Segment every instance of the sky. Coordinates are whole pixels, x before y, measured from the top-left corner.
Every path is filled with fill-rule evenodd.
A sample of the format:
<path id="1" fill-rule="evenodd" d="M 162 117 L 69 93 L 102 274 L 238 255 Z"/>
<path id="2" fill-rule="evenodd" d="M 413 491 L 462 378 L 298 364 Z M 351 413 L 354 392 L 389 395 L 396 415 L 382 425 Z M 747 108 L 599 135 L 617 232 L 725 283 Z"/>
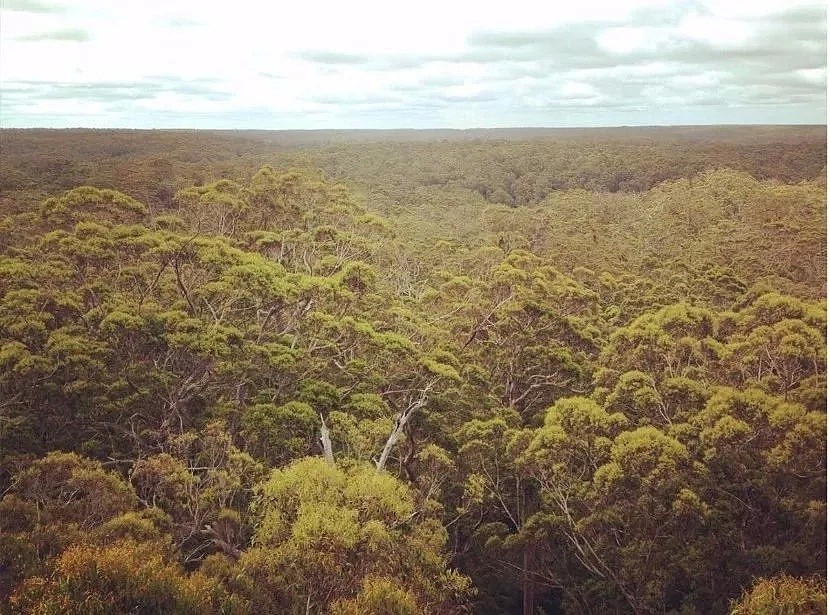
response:
<path id="1" fill-rule="evenodd" d="M 406 2 L 293 0 L 289 2 L 244 0 L 0 0 L 0 127 L 188 128 L 259 129 L 441 128 L 722 124 L 826 124 L 827 4 L 789 0 L 617 0 L 544 0 L 425 0 Z"/>

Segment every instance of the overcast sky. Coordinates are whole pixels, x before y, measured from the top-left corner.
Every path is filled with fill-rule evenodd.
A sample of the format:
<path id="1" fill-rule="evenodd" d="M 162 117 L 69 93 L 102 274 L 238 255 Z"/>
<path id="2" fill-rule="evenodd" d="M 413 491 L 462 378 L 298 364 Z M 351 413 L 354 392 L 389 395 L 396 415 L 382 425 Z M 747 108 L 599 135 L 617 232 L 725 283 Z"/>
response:
<path id="1" fill-rule="evenodd" d="M 0 0 L 0 127 L 260 128 L 264 129 L 477 127 L 753 123 L 826 123 L 826 3 L 785 0 L 647 1 L 538 0 L 385 2 L 297 0 L 287 2 L 179 0 Z"/>

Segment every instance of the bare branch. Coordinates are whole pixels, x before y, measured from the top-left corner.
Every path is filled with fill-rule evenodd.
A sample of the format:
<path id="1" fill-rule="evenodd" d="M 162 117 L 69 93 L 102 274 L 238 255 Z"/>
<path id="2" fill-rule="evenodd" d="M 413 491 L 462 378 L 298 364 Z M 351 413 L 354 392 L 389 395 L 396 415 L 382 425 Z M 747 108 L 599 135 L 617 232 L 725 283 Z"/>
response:
<path id="1" fill-rule="evenodd" d="M 428 394 L 438 380 L 433 380 L 422 389 L 418 398 L 410 402 L 404 411 L 400 413 L 396 416 L 395 424 L 385 444 L 379 457 L 376 462 L 376 467 L 378 472 L 383 471 L 387 462 L 389 456 L 400 436 L 414 412 L 426 405 Z"/>

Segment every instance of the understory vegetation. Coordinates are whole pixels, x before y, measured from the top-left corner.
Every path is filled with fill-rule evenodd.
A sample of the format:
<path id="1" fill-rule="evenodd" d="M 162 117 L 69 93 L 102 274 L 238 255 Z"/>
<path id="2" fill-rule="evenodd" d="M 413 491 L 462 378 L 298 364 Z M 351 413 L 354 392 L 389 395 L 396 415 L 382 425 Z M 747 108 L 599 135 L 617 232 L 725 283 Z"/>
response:
<path id="1" fill-rule="evenodd" d="M 421 140 L 410 134 L 358 138 L 270 134 L 2 131 L 0 262 L 0 601 L 8 613 L 270 613 L 403 614 L 430 613 L 758 613 L 783 604 L 794 613 L 824 613 L 826 554 L 826 135 L 822 128 L 738 128 L 719 136 L 695 131 L 499 135 Z"/>

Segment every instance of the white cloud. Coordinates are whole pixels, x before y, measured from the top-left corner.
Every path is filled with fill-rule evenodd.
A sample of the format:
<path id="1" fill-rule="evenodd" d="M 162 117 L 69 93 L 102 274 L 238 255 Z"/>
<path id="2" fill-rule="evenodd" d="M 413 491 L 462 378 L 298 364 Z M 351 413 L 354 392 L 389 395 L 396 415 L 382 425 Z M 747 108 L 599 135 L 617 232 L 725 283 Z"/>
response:
<path id="1" fill-rule="evenodd" d="M 615 53 L 630 53 L 645 50 L 652 51 L 656 49 L 659 43 L 659 39 L 655 34 L 655 29 L 646 28 L 624 27 L 617 28 L 609 28 L 601 32 L 597 40 L 601 47 Z"/>
<path id="2" fill-rule="evenodd" d="M 725 49 L 738 48 L 749 40 L 753 33 L 752 24 L 742 21 L 738 18 L 725 18 L 712 15 L 701 15 L 697 13 L 692 13 L 682 20 L 675 32 L 678 36 L 691 40 L 711 44 Z"/>
<path id="3" fill-rule="evenodd" d="M 536 0 L 516 0 L 510 3 L 433 0 L 403 5 L 379 1 L 265 3 L 249 0 L 226 3 L 183 0 L 114 3 L 107 0 L 6 0 L 0 21 L 0 86 L 15 93 L 0 100 L 0 126 L 55 124 L 93 115 L 100 124 L 121 125 L 133 116 L 148 124 L 217 127 L 266 122 L 263 128 L 315 127 L 321 123 L 341 122 L 345 126 L 428 126 L 481 121 L 496 125 L 585 123 L 586 116 L 558 111 L 553 121 L 545 110 L 596 106 L 610 109 L 588 119 L 601 123 L 648 123 L 666 115 L 654 105 L 674 104 L 686 109 L 688 124 L 723 120 L 711 107 L 711 100 L 725 100 L 723 109 L 754 104 L 746 92 L 757 96 L 758 114 L 744 113 L 734 118 L 768 120 L 770 103 L 778 104 L 781 121 L 823 121 L 826 105 L 826 39 L 817 36 L 815 14 L 824 8 L 820 1 L 796 5 L 784 0 L 660 1 L 540 3 Z M 112 83 L 134 83 L 134 89 L 112 88 Z M 789 30 L 780 15 L 793 20 Z M 22 87 L 34 81 L 43 87 Z M 144 86 L 147 95 L 134 96 Z"/>
<path id="4" fill-rule="evenodd" d="M 591 99 L 596 98 L 599 94 L 595 87 L 587 83 L 570 81 L 566 81 L 561 88 L 561 94 L 564 98 L 571 99 Z"/>

